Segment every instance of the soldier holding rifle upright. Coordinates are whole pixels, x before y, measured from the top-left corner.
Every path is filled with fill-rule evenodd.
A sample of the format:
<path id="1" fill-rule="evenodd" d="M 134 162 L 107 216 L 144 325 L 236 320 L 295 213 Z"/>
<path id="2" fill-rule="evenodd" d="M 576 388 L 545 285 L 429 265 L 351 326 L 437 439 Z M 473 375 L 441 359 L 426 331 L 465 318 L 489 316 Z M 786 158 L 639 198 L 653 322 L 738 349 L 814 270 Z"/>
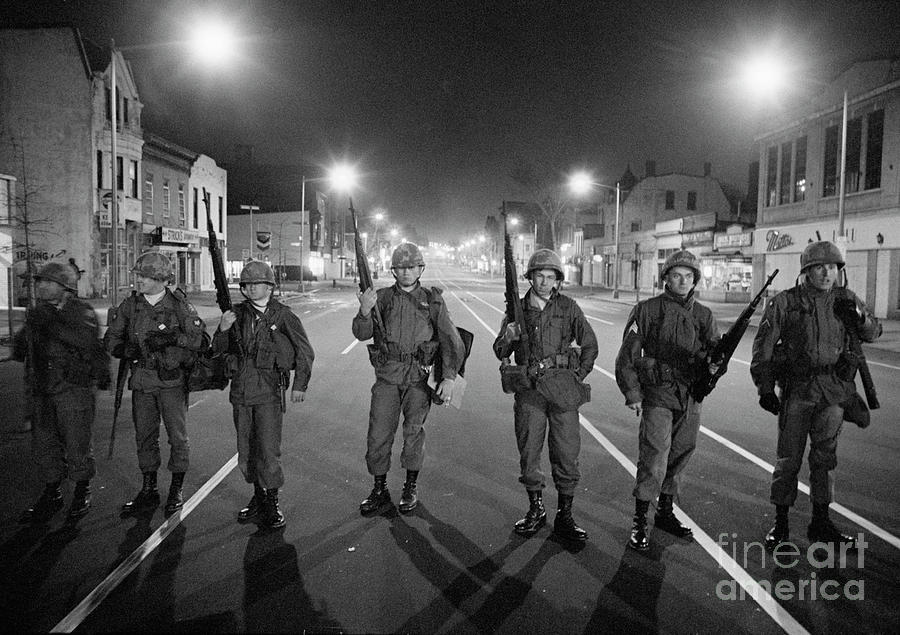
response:
<path id="1" fill-rule="evenodd" d="M 661 271 L 666 287 L 662 294 L 638 303 L 633 309 L 626 325 L 623 340 L 616 362 L 616 379 L 628 407 L 640 417 L 639 450 L 636 479 L 633 491 L 635 510 L 628 546 L 640 552 L 650 549 L 647 515 L 651 501 L 658 497 L 655 526 L 678 537 L 691 538 L 692 530 L 680 522 L 673 512 L 674 500 L 678 493 L 680 476 L 694 451 L 699 430 L 701 405 L 690 390 L 695 377 L 714 373 L 718 369 L 708 360 L 719 338 L 716 324 L 711 311 L 696 300 L 693 293 L 700 276 L 697 258 L 690 251 L 680 250 L 668 256 Z"/>
<path id="2" fill-rule="evenodd" d="M 169 515 L 183 507 L 183 482 L 189 463 L 189 442 L 187 430 L 187 394 L 186 377 L 198 353 L 209 344 L 203 322 L 192 305 L 180 294 L 174 293 L 166 286 L 173 273 L 171 261 L 163 253 L 152 251 L 143 254 L 137 259 L 133 268 L 137 293 L 126 298 L 115 311 L 106 334 L 106 346 L 114 357 L 130 360 L 131 368 L 129 387 L 132 392 L 132 411 L 137 445 L 138 465 L 143 477 L 142 487 L 136 496 L 122 506 L 123 516 L 158 507 L 160 499 L 157 483 L 157 471 L 161 464 L 159 441 L 160 420 L 165 425 L 170 449 L 168 468 L 172 475 L 165 511 Z"/>
<path id="3" fill-rule="evenodd" d="M 369 472 L 374 478 L 374 488 L 359 507 L 362 514 L 375 513 L 391 501 L 386 482 L 391 460 L 391 449 L 402 413 L 403 444 L 400 464 L 407 472 L 398 511 L 411 512 L 418 504 L 417 479 L 424 461 L 425 421 L 432 403 L 432 393 L 427 383 L 430 367 L 440 363 L 444 379 L 436 388 L 437 396 L 446 402 L 451 400 L 457 374 L 464 361 L 465 348 L 459 333 L 453 324 L 440 290 L 435 287 L 427 289 L 418 282 L 426 265 L 421 253 L 415 244 L 403 243 L 392 254 L 391 268 L 396 284 L 376 291 L 372 286 L 358 293 L 360 308 L 352 322 L 352 332 L 360 342 L 374 337 L 374 343 L 368 346 L 370 361 L 374 367 L 376 380 L 372 387 L 365 460 Z"/>
<path id="4" fill-rule="evenodd" d="M 800 256 L 802 281 L 777 295 L 768 303 L 753 345 L 751 376 L 758 389 L 760 407 L 778 416 L 777 460 L 772 479 L 770 500 L 776 507 L 776 521 L 764 540 L 770 550 L 789 540 L 788 511 L 797 498 L 798 477 L 808 436 L 811 444 L 809 456 L 810 490 L 813 512 L 807 535 L 810 541 L 855 545 L 855 539 L 839 531 L 830 519 L 828 511 L 833 495 L 832 471 L 837 463 L 836 448 L 842 422 L 848 414 L 845 404 L 856 395 L 855 378 L 861 359 L 849 349 L 848 342 L 851 336 L 870 342 L 881 335 L 881 326 L 860 299 L 849 289 L 835 285 L 846 262 L 837 246 L 827 241 L 809 243 Z M 780 398 L 776 391 L 776 385 L 780 386 Z"/>
<path id="5" fill-rule="evenodd" d="M 589 386 L 583 382 L 592 369 L 599 350 L 595 335 L 577 302 L 558 292 L 564 278 L 561 259 L 554 251 L 540 248 L 530 257 L 525 275 L 532 287 L 523 297 L 513 299 L 521 305 L 521 323 L 505 317 L 493 346 L 496 357 L 509 367 L 509 357 L 515 355 L 515 366 L 525 371 L 516 386 L 504 383 L 504 390 L 514 392 L 515 433 L 520 457 L 520 481 L 525 487 L 529 500 L 529 508 L 524 518 L 515 523 L 514 532 L 530 537 L 546 523 L 546 512 L 541 499 L 546 477 L 541 469 L 541 457 L 545 436 L 548 444 L 552 478 L 558 493 L 558 507 L 554 522 L 554 533 L 565 539 L 580 542 L 587 540 L 587 532 L 577 525 L 572 516 L 573 496 L 580 478 L 579 457 L 581 443 L 578 407 L 589 400 Z M 511 249 L 506 249 L 507 267 L 512 266 Z"/>
<path id="6" fill-rule="evenodd" d="M 64 505 L 60 485 L 65 476 L 76 483 L 68 515 L 71 520 L 88 513 L 91 503 L 90 480 L 96 474 L 91 439 L 97 387 L 106 388 L 109 383 L 109 359 L 99 338 L 99 328 L 96 314 L 91 306 L 75 297 L 77 290 L 77 275 L 68 265 L 52 262 L 46 265 L 35 275 L 37 304 L 28 312 L 24 328 L 15 335 L 12 358 L 24 362 L 29 356 L 29 338 L 33 353 L 27 372 L 31 374 L 35 417 L 33 421 L 33 453 L 46 486 L 39 499 L 23 515 L 22 522 L 44 522 Z"/>
<path id="7" fill-rule="evenodd" d="M 261 526 L 271 529 L 282 527 L 287 523 L 279 507 L 278 490 L 285 484 L 281 460 L 281 446 L 283 417 L 286 407 L 283 394 L 290 384 L 290 372 L 294 371 L 290 402 L 304 402 L 315 355 L 301 321 L 289 308 L 272 297 L 275 281 L 274 273 L 268 263 L 250 260 L 240 273 L 240 289 L 246 300 L 223 312 L 218 329 L 213 338 L 213 353 L 227 353 L 231 379 L 230 398 L 237 437 L 238 463 L 246 482 L 253 485 L 254 493 L 247 506 L 238 512 L 239 523 L 257 519 Z"/>

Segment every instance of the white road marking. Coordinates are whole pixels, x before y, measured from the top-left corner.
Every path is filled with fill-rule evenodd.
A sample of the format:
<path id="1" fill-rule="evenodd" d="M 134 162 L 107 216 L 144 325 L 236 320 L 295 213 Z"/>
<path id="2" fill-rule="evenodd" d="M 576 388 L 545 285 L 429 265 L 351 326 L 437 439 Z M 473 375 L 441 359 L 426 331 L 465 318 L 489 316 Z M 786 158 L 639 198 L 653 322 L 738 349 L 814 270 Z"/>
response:
<path id="1" fill-rule="evenodd" d="M 75 630 L 93 610 L 159 546 L 162 542 L 237 465 L 238 457 L 236 453 L 202 486 L 185 503 L 182 509 L 168 518 L 149 537 L 118 566 L 90 593 L 59 622 L 50 632 L 66 633 Z"/>
<path id="2" fill-rule="evenodd" d="M 341 356 L 342 355 L 346 354 L 351 350 L 358 344 L 360 340 L 358 340 L 354 338 L 354 340 L 341 352 Z"/>

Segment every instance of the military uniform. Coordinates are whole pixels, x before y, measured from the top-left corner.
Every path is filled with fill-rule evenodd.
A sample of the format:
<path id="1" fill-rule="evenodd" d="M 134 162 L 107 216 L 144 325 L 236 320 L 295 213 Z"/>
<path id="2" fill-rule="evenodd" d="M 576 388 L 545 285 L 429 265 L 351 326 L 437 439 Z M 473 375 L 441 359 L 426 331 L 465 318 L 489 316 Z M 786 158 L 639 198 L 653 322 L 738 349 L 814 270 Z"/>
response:
<path id="1" fill-rule="evenodd" d="M 639 550 L 647 549 L 645 516 L 650 501 L 659 498 L 655 525 L 681 537 L 689 537 L 692 531 L 676 521 L 672 511 L 673 500 L 678 494 L 680 477 L 694 451 L 700 424 L 701 405 L 690 395 L 690 386 L 695 376 L 706 371 L 708 357 L 720 337 L 711 310 L 696 300 L 692 289 L 683 297 L 667 287 L 662 294 L 640 302 L 633 308 L 626 324 L 622 343 L 616 359 L 616 381 L 628 405 L 641 404 L 637 474 L 632 494 L 636 501 L 636 525 L 642 537 L 628 544 Z M 689 252 L 680 250 L 664 263 L 663 276 L 676 267 L 691 269 L 699 280 L 696 258 Z"/>
<path id="2" fill-rule="evenodd" d="M 768 302 L 754 341 L 750 372 L 764 405 L 767 400 L 774 402 L 767 408 L 778 412 L 777 459 L 771 485 L 770 500 L 782 517 L 782 532 L 771 533 L 767 540 L 771 547 L 787 539 L 787 509 L 796 502 L 798 477 L 808 436 L 811 444 L 809 455 L 810 479 L 810 495 L 815 511 L 825 513 L 833 498 L 832 471 L 837 465 L 836 447 L 844 416 L 843 404 L 856 393 L 854 378 L 857 369 L 848 348 L 847 326 L 836 308 L 842 301 L 850 303 L 855 329 L 861 341 L 872 341 L 881 335 L 881 325 L 853 292 L 845 288 L 818 289 L 807 279 L 777 295 Z M 816 264 L 831 263 L 843 268 L 843 259 L 836 247 L 825 241 L 808 245 L 801 260 L 804 272 Z M 776 383 L 781 389 L 780 401 L 775 396 Z M 834 528 L 824 521 L 827 531 Z M 830 534 L 840 541 L 836 532 Z"/>
<path id="3" fill-rule="evenodd" d="M 26 513 L 26 520 L 40 520 L 62 505 L 60 483 L 66 476 L 76 483 L 76 500 L 69 514 L 74 517 L 86 513 L 89 506 L 89 482 L 95 474 L 95 463 L 92 448 L 92 426 L 95 414 L 97 384 L 107 387 L 109 380 L 109 359 L 99 338 L 99 329 L 96 313 L 90 305 L 74 297 L 69 297 L 58 308 L 43 300 L 28 312 L 24 328 L 15 335 L 12 358 L 28 362 L 34 403 L 33 436 L 33 453 L 47 488 L 41 501 Z M 55 270 L 48 265 L 42 273 L 52 275 Z M 29 338 L 34 355 L 29 361 Z M 70 289 L 74 293 L 74 281 Z"/>
<path id="4" fill-rule="evenodd" d="M 314 353 L 300 319 L 286 306 L 271 298 L 263 314 L 247 300 L 234 308 L 237 319 L 234 327 L 225 332 L 217 331 L 213 338 L 213 353 L 229 353 L 231 372 L 230 400 L 232 404 L 238 449 L 238 463 L 246 482 L 265 489 L 282 488 L 284 480 L 280 457 L 283 416 L 282 405 L 283 395 L 291 370 L 295 370 L 292 391 L 306 391 L 311 375 Z"/>

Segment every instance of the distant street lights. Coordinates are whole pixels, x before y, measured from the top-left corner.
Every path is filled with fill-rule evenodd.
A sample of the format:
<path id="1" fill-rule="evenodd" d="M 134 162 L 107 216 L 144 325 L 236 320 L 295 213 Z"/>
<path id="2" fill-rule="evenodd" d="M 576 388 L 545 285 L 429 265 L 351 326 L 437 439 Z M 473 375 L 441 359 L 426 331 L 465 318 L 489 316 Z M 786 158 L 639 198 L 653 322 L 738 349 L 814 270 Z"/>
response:
<path id="1" fill-rule="evenodd" d="M 619 291 L 618 287 L 619 281 L 618 267 L 619 263 L 619 237 L 620 233 L 619 229 L 621 212 L 621 193 L 620 184 L 617 180 L 615 187 L 594 181 L 590 175 L 584 172 L 579 172 L 571 177 L 569 183 L 570 189 L 577 194 L 584 194 L 592 187 L 599 187 L 615 191 L 616 193 L 616 207 L 614 249 L 613 274 L 613 298 L 619 299 Z"/>

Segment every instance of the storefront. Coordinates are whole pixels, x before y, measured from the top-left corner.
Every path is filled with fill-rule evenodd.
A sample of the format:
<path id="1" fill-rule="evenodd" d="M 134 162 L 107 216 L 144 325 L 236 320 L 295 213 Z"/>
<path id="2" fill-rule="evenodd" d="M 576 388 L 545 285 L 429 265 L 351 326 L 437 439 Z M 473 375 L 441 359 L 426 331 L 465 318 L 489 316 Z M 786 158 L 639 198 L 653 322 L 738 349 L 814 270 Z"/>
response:
<path id="1" fill-rule="evenodd" d="M 152 247 L 169 257 L 172 263 L 174 275 L 173 284 L 188 293 L 200 290 L 200 258 L 201 252 L 200 235 L 198 231 L 185 229 L 144 225 L 145 237 L 144 243 L 148 248 Z"/>
<path id="2" fill-rule="evenodd" d="M 714 234 L 712 245 L 702 251 L 700 256 L 701 276 L 698 288 L 702 290 L 702 297 L 711 301 L 740 302 L 749 302 L 751 293 L 753 277 L 752 254 L 752 231 L 731 230 L 727 232 Z"/>

